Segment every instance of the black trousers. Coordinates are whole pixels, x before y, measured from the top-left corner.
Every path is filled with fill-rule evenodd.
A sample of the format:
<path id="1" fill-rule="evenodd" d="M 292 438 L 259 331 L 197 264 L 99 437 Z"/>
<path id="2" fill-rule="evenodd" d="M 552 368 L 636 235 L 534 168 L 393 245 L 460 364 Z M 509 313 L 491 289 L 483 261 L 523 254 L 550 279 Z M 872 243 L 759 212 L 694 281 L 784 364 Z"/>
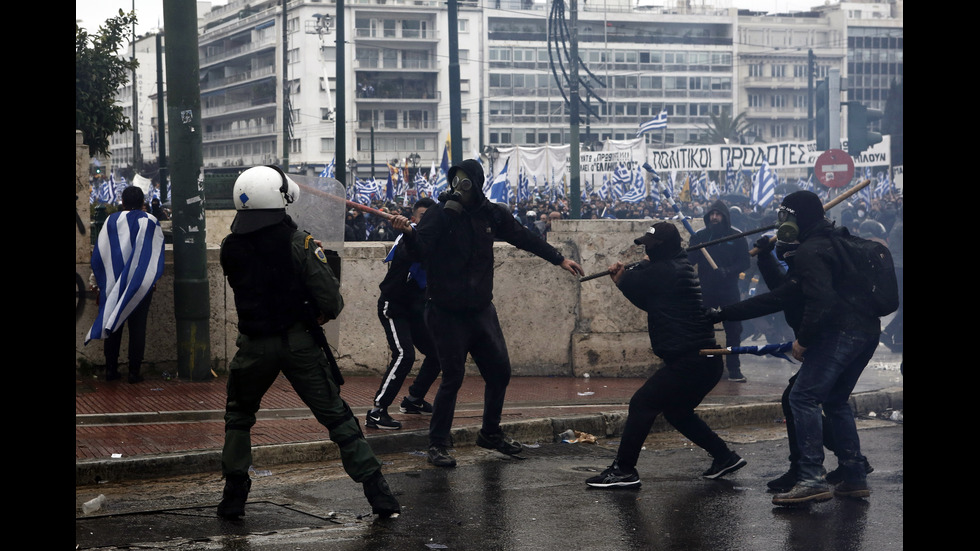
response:
<path id="1" fill-rule="evenodd" d="M 146 328 L 153 289 L 151 289 L 122 325 L 114 332 L 108 335 L 104 340 L 104 355 L 106 360 L 107 374 L 113 374 L 118 373 L 118 365 L 124 325 L 128 327 L 129 334 L 128 347 L 129 374 L 134 376 L 139 374 L 144 356 L 146 337 Z"/>
<path id="2" fill-rule="evenodd" d="M 409 389 L 409 394 L 415 398 L 424 398 L 441 371 L 432 340 L 425 324 L 421 309 L 413 309 L 405 315 L 391 315 L 390 303 L 383 295 L 378 302 L 378 317 L 384 329 L 392 356 L 374 399 L 374 407 L 388 408 L 396 398 L 407 376 L 413 367 L 416 349 L 425 356 L 418 374 Z"/>
<path id="3" fill-rule="evenodd" d="M 508 352 L 495 308 L 492 304 L 481 310 L 460 312 L 447 310 L 428 302 L 425 311 L 425 320 L 434 343 L 442 373 L 442 380 L 434 399 L 429 432 L 430 445 L 452 447 L 451 431 L 458 392 L 465 376 L 465 363 L 468 353 L 472 357 L 485 383 L 482 429 L 487 435 L 501 432 L 500 424 L 506 389 L 512 376 Z"/>
<path id="4" fill-rule="evenodd" d="M 727 445 L 693 410 L 715 386 L 722 376 L 723 364 L 722 356 L 704 357 L 693 355 L 666 362 L 664 366 L 656 372 L 635 392 L 630 401 L 628 414 L 616 459 L 621 469 L 628 470 L 635 468 L 642 447 L 658 415 L 663 413 L 666 420 L 684 436 L 706 451 L 714 458 L 724 458 L 731 452 Z"/>

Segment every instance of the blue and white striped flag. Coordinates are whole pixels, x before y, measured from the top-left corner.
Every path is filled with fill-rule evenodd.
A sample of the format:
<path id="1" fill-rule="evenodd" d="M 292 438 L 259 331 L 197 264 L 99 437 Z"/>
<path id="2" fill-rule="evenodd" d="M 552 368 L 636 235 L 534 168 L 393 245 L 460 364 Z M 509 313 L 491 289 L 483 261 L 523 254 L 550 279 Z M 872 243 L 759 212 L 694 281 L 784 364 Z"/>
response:
<path id="1" fill-rule="evenodd" d="M 91 263 L 94 276 L 100 293 L 98 314 L 85 339 L 85 344 L 94 339 L 104 339 L 111 333 L 120 329 L 133 311 L 151 290 L 163 273 L 164 265 L 164 236 L 159 223 L 155 217 L 141 210 L 116 211 L 107 218 L 98 237 Z"/>
<path id="2" fill-rule="evenodd" d="M 382 198 L 384 194 L 380 183 L 373 176 L 370 181 L 366 180 L 358 180 L 357 185 L 357 197 L 355 200 L 361 204 L 368 205 L 373 201 Z"/>
<path id="3" fill-rule="evenodd" d="M 115 200 L 115 183 L 112 174 L 110 174 L 108 179 L 103 178 L 103 181 L 100 187 L 99 194 L 99 201 L 106 204 L 112 204 Z"/>
<path id="4" fill-rule="evenodd" d="M 324 178 L 335 178 L 335 158 L 330 161 L 330 163 L 326 165 L 319 175 L 319 177 Z"/>
<path id="5" fill-rule="evenodd" d="M 489 200 L 496 203 L 509 204 L 511 196 L 510 183 L 507 176 L 508 172 L 509 156 L 504 166 L 498 174 L 492 181 L 486 194 Z"/>
<path id="6" fill-rule="evenodd" d="M 517 203 L 531 200 L 530 182 L 524 167 L 521 167 L 519 171 L 519 175 L 517 191 Z"/>
<path id="7" fill-rule="evenodd" d="M 756 175 L 750 199 L 750 204 L 758 208 L 764 209 L 769 206 L 773 199 L 775 194 L 776 180 L 776 175 L 770 168 L 767 160 L 764 159 L 762 165 Z"/>
<path id="8" fill-rule="evenodd" d="M 596 192 L 597 195 L 601 200 L 606 201 L 610 200 L 611 193 L 610 184 L 609 180 L 606 174 L 602 174 L 602 183 Z"/>
<path id="9" fill-rule="evenodd" d="M 662 129 L 667 127 L 667 112 L 664 107 L 657 116 L 648 121 L 641 124 L 636 134 L 636 137 L 640 137 L 644 133 L 654 129 Z"/>
<path id="10" fill-rule="evenodd" d="M 623 162 L 619 162 L 613 174 L 611 187 L 612 201 L 619 201 L 626 193 L 632 182 L 632 174 Z"/>
<path id="11" fill-rule="evenodd" d="M 646 184 L 645 183 L 640 166 L 637 164 L 637 171 L 633 173 L 632 184 L 628 193 L 619 199 L 623 202 L 632 203 L 637 203 L 643 201 L 647 196 Z"/>

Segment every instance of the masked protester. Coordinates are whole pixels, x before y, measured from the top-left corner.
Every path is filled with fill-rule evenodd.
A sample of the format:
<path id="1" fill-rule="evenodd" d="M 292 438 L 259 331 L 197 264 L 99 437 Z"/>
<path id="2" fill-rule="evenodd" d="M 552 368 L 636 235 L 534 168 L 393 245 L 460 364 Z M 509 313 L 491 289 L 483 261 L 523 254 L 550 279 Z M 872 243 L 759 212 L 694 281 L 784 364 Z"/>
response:
<path id="1" fill-rule="evenodd" d="M 802 296 L 802 307 L 792 353 L 802 363 L 788 397 L 799 447 L 798 470 L 794 486 L 787 492 L 776 494 L 772 501 L 775 505 L 792 506 L 829 500 L 835 495 L 847 498 L 863 498 L 871 495 L 866 480 L 868 468 L 860 449 L 860 443 L 849 399 L 857 381 L 873 355 L 880 337 L 880 319 L 874 314 L 871 304 L 862 304 L 838 292 L 848 274 L 833 241 L 842 230 L 826 219 L 820 198 L 810 191 L 797 191 L 784 198 L 779 210 L 777 236 L 783 242 L 800 241 L 793 257 L 793 277 L 798 280 Z M 834 474 L 841 480 L 831 492 L 824 466 L 824 423 L 829 423 L 834 438 L 839 467 Z"/>
<path id="2" fill-rule="evenodd" d="M 700 349 L 717 347 L 712 324 L 704 313 L 699 280 L 681 244 L 680 236 L 675 226 L 668 222 L 659 222 L 634 242 L 645 247 L 646 259 L 627 271 L 621 261 L 609 266 L 610 276 L 624 296 L 637 307 L 647 312 L 648 331 L 653 352 L 665 362 L 631 398 L 627 418 L 616 459 L 608 469 L 586 481 L 590 487 L 605 488 L 640 486 L 636 464 L 643 444 L 657 416 L 662 413 L 667 421 L 687 438 L 709 453 L 713 459 L 711 466 L 701 474 L 705 478 L 716 479 L 742 468 L 747 462 L 736 453 L 693 411 L 719 381 L 723 371 L 721 356 L 700 356 Z"/>
<path id="3" fill-rule="evenodd" d="M 758 249 L 757 263 L 765 284 L 771 290 L 734 304 L 708 310 L 708 317 L 715 323 L 727 320 L 747 320 L 782 311 L 787 323 L 794 331 L 798 330 L 802 322 L 805 302 L 799 278 L 795 276 L 795 255 L 800 244 L 798 240 L 798 229 L 793 221 L 789 221 L 788 212 L 784 211 L 783 218 L 784 226 L 781 233 L 785 239 L 793 239 L 792 241 L 772 240 L 769 234 L 762 236 L 753 246 Z M 790 466 L 787 472 L 767 483 L 768 489 L 780 493 L 788 492 L 795 486 L 799 472 L 800 449 L 793 412 L 789 402 L 791 392 L 798 377 L 798 372 L 790 378 L 781 398 L 781 404 L 786 422 Z M 824 446 L 839 456 L 839 445 L 834 435 L 832 425 L 823 418 L 823 434 Z M 839 467 L 825 476 L 827 483 L 836 484 L 842 482 L 843 470 Z M 869 474 L 874 470 L 866 458 L 862 457 L 865 472 Z"/>
<path id="4" fill-rule="evenodd" d="M 690 252 L 689 257 L 690 261 L 696 264 L 702 287 L 704 304 L 708 307 L 717 307 L 738 302 L 741 298 L 741 293 L 739 288 L 740 274 L 750 268 L 750 258 L 748 252 L 748 241 L 744 238 L 738 238 Z M 710 207 L 704 218 L 705 227 L 690 238 L 689 246 L 695 246 L 742 232 L 739 228 L 732 226 L 728 207 L 723 201 L 717 200 Z M 725 332 L 726 346 L 740 346 L 743 327 L 740 321 L 731 320 L 722 323 Z M 726 362 L 730 381 L 744 383 L 748 379 L 741 373 L 739 355 L 727 355 Z M 711 266 L 703 252 L 709 253 L 717 268 Z"/>
<path id="5" fill-rule="evenodd" d="M 482 191 L 485 178 L 479 161 L 469 159 L 451 167 L 446 176 L 451 185 L 439 198 L 439 203 L 428 210 L 415 229 L 408 219 L 400 216 L 393 221 L 393 227 L 404 234 L 402 241 L 414 259 L 420 260 L 427 276 L 424 318 L 432 336 L 442 373 L 441 383 L 434 398 L 429 433 L 428 461 L 436 466 L 455 467 L 456 461 L 447 451 L 452 447 L 451 431 L 457 394 L 463 380 L 466 357 L 471 354 L 486 384 L 483 419 L 476 442 L 479 446 L 512 455 L 522 452 L 522 445 L 504 434 L 500 426 L 505 393 L 512 373 L 506 346 L 492 298 L 494 269 L 493 241 L 499 239 L 538 256 L 576 275 L 584 275 L 582 268 L 518 222 L 511 214 L 507 206 L 490 202 Z"/>

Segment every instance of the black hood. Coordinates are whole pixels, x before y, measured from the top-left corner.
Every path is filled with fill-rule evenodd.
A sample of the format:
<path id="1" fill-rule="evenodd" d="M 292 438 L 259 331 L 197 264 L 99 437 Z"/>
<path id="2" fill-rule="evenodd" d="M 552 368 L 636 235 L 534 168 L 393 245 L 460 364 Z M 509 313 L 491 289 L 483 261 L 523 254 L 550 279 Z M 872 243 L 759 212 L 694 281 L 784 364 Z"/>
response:
<path id="1" fill-rule="evenodd" d="M 715 200 L 704 214 L 703 219 L 706 228 L 710 228 L 710 222 L 709 220 L 711 211 L 718 211 L 722 216 L 722 226 L 726 229 L 731 228 L 731 220 L 729 208 L 722 200 Z"/>
<path id="2" fill-rule="evenodd" d="M 457 171 L 461 169 L 469 176 L 474 186 L 474 190 L 478 192 L 479 196 L 483 194 L 483 189 L 485 178 L 483 168 L 479 161 L 472 159 L 463 160 L 459 165 L 454 165 L 448 170 L 447 177 L 447 187 L 451 184 Z"/>

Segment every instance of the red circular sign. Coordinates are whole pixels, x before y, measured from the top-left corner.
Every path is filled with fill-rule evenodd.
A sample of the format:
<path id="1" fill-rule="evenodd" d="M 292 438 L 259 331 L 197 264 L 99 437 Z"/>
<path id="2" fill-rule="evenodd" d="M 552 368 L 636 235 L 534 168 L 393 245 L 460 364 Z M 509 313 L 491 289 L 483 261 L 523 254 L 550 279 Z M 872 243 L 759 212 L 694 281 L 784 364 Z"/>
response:
<path id="1" fill-rule="evenodd" d="M 817 179 L 825 186 L 833 188 L 841 187 L 849 183 L 853 176 L 854 172 L 854 165 L 852 157 L 845 151 L 838 149 L 830 149 L 821 154 L 816 161 L 814 169 Z"/>

